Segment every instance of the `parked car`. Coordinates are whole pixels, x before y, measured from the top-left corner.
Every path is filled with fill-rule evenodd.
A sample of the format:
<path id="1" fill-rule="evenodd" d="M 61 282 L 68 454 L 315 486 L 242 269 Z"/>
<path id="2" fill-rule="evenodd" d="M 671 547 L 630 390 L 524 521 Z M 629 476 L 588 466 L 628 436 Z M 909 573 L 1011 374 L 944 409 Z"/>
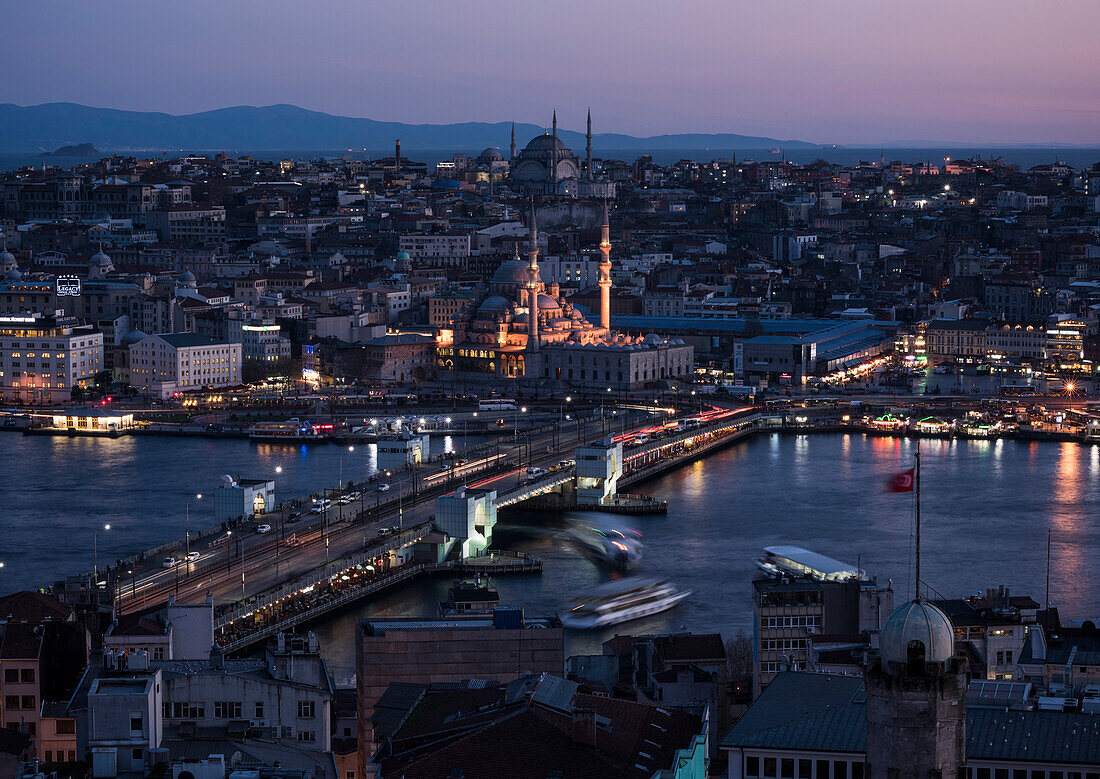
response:
<path id="1" fill-rule="evenodd" d="M 257 526 L 256 531 L 257 533 L 262 534 L 269 533 L 272 528 L 270 524 L 261 524 Z"/>

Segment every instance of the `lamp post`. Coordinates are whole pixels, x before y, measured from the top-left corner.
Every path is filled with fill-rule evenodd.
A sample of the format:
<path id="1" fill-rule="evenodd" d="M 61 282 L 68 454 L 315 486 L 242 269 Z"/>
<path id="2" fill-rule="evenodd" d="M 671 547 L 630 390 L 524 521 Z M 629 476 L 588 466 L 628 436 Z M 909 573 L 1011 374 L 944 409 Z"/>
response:
<path id="1" fill-rule="evenodd" d="M 340 453 L 339 468 L 339 482 L 338 486 L 342 489 L 343 482 L 342 479 L 342 461 L 344 452 L 342 449 Z M 354 452 L 354 446 L 350 445 L 346 448 L 348 453 Z"/>
<path id="2" fill-rule="evenodd" d="M 93 558 L 94 570 L 93 572 L 95 585 L 98 587 L 98 556 L 97 541 L 99 529 L 93 530 Z M 102 529 L 108 532 L 111 528 L 110 524 L 105 524 Z"/>
<path id="3" fill-rule="evenodd" d="M 230 572 L 231 568 L 232 533 L 232 530 L 227 530 L 226 537 L 227 563 L 227 574 Z"/>
<path id="4" fill-rule="evenodd" d="M 185 504 L 185 545 L 186 555 L 185 559 L 189 566 L 190 562 L 190 547 L 189 540 L 190 532 L 189 509 L 191 499 L 188 499 Z M 202 500 L 202 494 L 200 493 L 195 494 L 195 500 Z"/>

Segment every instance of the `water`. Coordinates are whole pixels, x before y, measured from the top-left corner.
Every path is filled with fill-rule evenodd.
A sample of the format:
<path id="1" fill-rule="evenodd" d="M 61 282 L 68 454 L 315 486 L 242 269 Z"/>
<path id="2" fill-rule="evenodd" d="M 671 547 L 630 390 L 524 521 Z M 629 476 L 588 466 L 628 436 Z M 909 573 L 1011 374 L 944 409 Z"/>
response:
<path id="1" fill-rule="evenodd" d="M 944 158 L 1001 157 L 1007 162 L 1025 169 L 1034 165 L 1061 160 L 1080 170 L 1100 161 L 1100 148 L 1086 147 L 1060 148 L 1027 147 L 1009 148 L 953 147 L 915 148 L 849 147 L 812 147 L 806 148 L 783 149 L 782 154 L 794 163 L 805 164 L 820 159 L 843 165 L 853 165 L 861 161 L 878 161 L 883 154 L 887 161 L 898 160 L 911 162 L 924 161 L 942 165 Z M 708 161 L 719 158 L 760 161 L 781 159 L 781 155 L 772 153 L 770 149 L 737 149 L 723 148 L 701 149 L 597 149 L 596 157 L 632 161 L 641 156 L 649 154 L 658 165 L 669 165 L 681 159 Z M 245 150 L 235 149 L 185 150 L 190 152 L 215 154 L 224 150 L 232 156 L 248 155 L 260 160 L 335 158 L 346 156 L 357 159 L 377 159 L 394 154 L 391 149 L 349 152 L 345 150 Z M 41 157 L 34 153 L 0 153 L 0 173 L 24 166 L 56 165 L 67 168 L 96 161 L 102 157 Z M 438 162 L 451 159 L 453 153 L 459 151 L 473 155 L 480 153 L 480 149 L 403 150 L 403 157 L 434 167 Z M 154 158 L 167 154 L 167 158 L 174 158 L 185 152 L 174 150 L 155 150 L 103 152 L 132 155 L 141 158 Z"/>
<path id="2" fill-rule="evenodd" d="M 98 531 L 95 543 L 101 565 L 184 536 L 189 497 L 191 529 L 205 529 L 217 524 L 213 518 L 213 494 L 224 473 L 245 478 L 276 478 L 277 500 L 300 497 L 350 479 L 360 479 L 376 471 L 376 445 L 356 445 L 353 452 L 336 445 L 257 444 L 247 440 L 132 436 L 117 438 L 25 437 L 15 433 L 1 433 L 0 438 L 0 504 L 4 509 L 0 547 L 0 592 L 41 587 L 73 573 L 92 570 L 94 530 L 110 523 L 111 531 Z M 432 453 L 462 449 L 462 437 L 431 437 Z M 204 493 L 203 500 L 194 500 L 195 493 Z M 471 435 L 470 446 L 481 443 Z"/>
<path id="3" fill-rule="evenodd" d="M 668 516 L 629 520 L 645 534 L 646 554 L 641 573 L 664 576 L 695 591 L 687 601 L 665 614 L 599 631 L 569 634 L 567 654 L 600 652 L 600 643 L 615 634 L 688 630 L 732 635 L 751 626 L 751 580 L 757 573 L 752 561 L 768 545 L 795 544 L 863 567 L 882 581 L 893 580 L 898 601 L 912 591 L 910 556 L 913 513 L 911 496 L 883 492 L 887 476 L 912 465 L 913 441 L 857 435 L 765 436 L 737 445 L 643 485 L 638 489 L 670 500 Z M 1051 600 L 1066 618 L 1100 613 L 1100 585 L 1094 572 L 1100 560 L 1100 447 L 1039 442 L 923 441 L 922 578 L 946 597 L 960 597 L 999 583 L 1043 602 L 1047 528 L 1053 530 Z M 542 557 L 546 568 L 540 577 L 500 577 L 496 582 L 503 603 L 521 605 L 533 616 L 555 611 L 564 594 L 607 578 L 554 535 L 508 530 L 498 525 L 497 546 L 528 550 Z M 404 586 L 315 628 L 337 682 L 347 684 L 353 675 L 354 618 L 362 616 L 431 616 L 450 583 L 443 578 Z"/>
<path id="4" fill-rule="evenodd" d="M 638 487 L 670 501 L 668 516 L 630 519 L 645 535 L 646 554 L 641 573 L 665 576 L 695 591 L 687 601 L 663 615 L 617 627 L 618 632 L 718 631 L 728 636 L 750 626 L 752 562 L 768 544 L 796 544 L 861 566 L 884 581 L 892 579 L 899 599 L 911 591 L 912 497 L 883 492 L 886 476 L 911 466 L 914 441 L 837 434 L 805 436 L 760 435 Z M 4 480 L 0 485 L 0 500 L 6 509 L 0 553 L 0 592 L 38 586 L 91 565 L 93 529 L 110 522 L 112 531 L 98 535 L 101 564 L 183 535 L 185 499 L 196 491 L 211 493 L 224 472 L 258 478 L 281 466 L 279 497 L 301 496 L 338 480 L 340 446 L 291 447 L 259 445 L 245 441 L 139 437 L 112 439 L 27 437 L 0 435 Z M 958 597 L 1001 584 L 1043 601 L 1048 529 L 1052 531 L 1051 600 L 1066 618 L 1094 616 L 1100 611 L 1100 585 L 1095 574 L 1100 558 L 1100 449 L 1064 442 L 923 441 L 923 579 L 945 596 Z M 605 580 L 607 576 L 542 525 L 547 517 L 521 513 L 503 515 L 496 534 L 497 546 L 532 551 L 546 562 L 542 576 L 502 577 L 496 582 L 503 602 L 523 606 L 532 616 L 555 611 L 565 593 Z M 432 616 L 450 583 L 442 577 L 401 587 L 315 628 L 337 681 L 346 685 L 353 674 L 354 618 L 372 615 Z M 343 458 L 344 480 L 373 470 L 374 447 L 360 446 Z M 568 652 L 599 652 L 599 643 L 617 632 L 571 633 Z M 210 496 L 192 507 L 192 527 L 212 525 Z M 438 439 L 432 448 L 462 443 Z"/>

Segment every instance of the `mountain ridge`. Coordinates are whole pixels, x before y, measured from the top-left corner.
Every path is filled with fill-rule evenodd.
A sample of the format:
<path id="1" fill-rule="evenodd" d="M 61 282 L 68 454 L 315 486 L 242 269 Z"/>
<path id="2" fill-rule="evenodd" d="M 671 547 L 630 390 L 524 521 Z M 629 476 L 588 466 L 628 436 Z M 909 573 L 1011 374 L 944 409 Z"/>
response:
<path id="1" fill-rule="evenodd" d="M 409 150 L 476 150 L 492 146 L 508 148 L 512 122 L 471 122 L 440 124 L 413 124 L 334 115 L 287 104 L 263 106 L 234 106 L 181 115 L 93 107 L 67 101 L 29 106 L 0 103 L 0 152 L 36 152 L 82 143 L 113 150 L 212 149 L 284 150 L 379 149 L 390 148 L 398 137 Z M 708 149 L 817 148 L 820 144 L 730 133 L 679 133 L 641 137 L 618 133 L 594 133 L 594 147 L 618 150 Z M 546 131 L 541 125 L 516 123 L 517 146 L 521 149 L 531 138 Z M 559 137 L 572 149 L 584 149 L 585 133 L 559 129 Z"/>

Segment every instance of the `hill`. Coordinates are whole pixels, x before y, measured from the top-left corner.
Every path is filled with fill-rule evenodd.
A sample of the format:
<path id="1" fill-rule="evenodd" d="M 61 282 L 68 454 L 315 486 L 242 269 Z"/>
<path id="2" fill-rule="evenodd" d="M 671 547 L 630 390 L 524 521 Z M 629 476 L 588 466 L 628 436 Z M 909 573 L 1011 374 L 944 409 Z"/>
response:
<path id="1" fill-rule="evenodd" d="M 0 151 L 11 152 L 41 151 L 76 143 L 87 143 L 107 150 L 282 150 L 389 149 L 399 137 L 407 150 L 477 151 L 490 146 L 508 149 L 511 123 L 410 124 L 331 115 L 289 105 L 239 106 L 186 115 L 128 111 L 90 107 L 72 103 L 51 103 L 34 106 L 22 106 L 0 103 Z M 815 143 L 731 134 L 671 134 L 647 137 L 602 132 L 594 136 L 595 147 L 608 150 L 683 150 L 770 148 L 814 148 Z M 531 124 L 516 124 L 519 148 L 545 128 Z M 584 133 L 558 130 L 560 138 L 573 149 L 584 149 Z"/>

